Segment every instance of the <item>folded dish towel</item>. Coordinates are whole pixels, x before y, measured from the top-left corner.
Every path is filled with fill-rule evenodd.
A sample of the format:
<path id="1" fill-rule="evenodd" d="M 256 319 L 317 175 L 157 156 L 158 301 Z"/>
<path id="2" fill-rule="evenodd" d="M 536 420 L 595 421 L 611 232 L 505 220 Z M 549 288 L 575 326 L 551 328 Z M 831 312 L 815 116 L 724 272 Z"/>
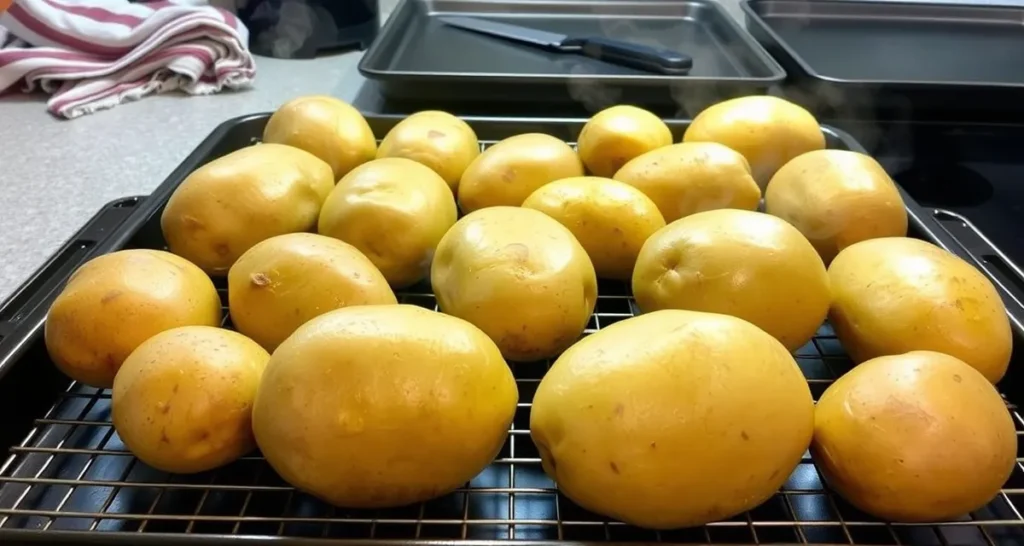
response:
<path id="1" fill-rule="evenodd" d="M 46 106 L 54 115 L 70 119 L 150 94 L 178 90 L 191 94 L 205 94 L 248 87 L 255 77 L 255 62 L 247 48 L 248 31 L 235 15 L 197 0 L 161 0 L 134 4 L 127 0 L 16 0 L 0 17 L 0 93 L 20 83 L 25 92 L 41 89 L 51 95 Z"/>

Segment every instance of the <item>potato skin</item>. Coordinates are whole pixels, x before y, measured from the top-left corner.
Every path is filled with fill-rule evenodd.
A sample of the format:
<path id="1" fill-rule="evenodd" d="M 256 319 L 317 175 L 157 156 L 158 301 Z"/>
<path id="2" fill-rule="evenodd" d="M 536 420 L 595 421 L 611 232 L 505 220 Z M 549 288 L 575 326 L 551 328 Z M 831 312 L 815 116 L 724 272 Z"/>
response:
<path id="1" fill-rule="evenodd" d="M 373 159 L 377 150 L 376 140 L 371 128 L 360 112 L 350 105 L 334 97 L 315 95 L 296 98 L 279 107 L 268 121 L 263 134 L 263 142 L 282 144 L 305 150 L 326 162 L 332 170 L 333 181 L 337 181 L 355 167 Z"/>
<path id="2" fill-rule="evenodd" d="M 923 350 L 940 352 L 960 359 L 977 369 L 993 383 L 999 382 L 1007 370 L 1012 352 L 1012 333 L 1004 305 L 995 288 L 985 275 L 958 257 L 932 244 L 913 238 L 892 237 L 867 240 L 847 247 L 833 261 L 828 271 L 834 295 L 829 317 L 840 341 L 855 363 L 881 356 Z"/>
<path id="3" fill-rule="evenodd" d="M 473 129 L 464 121 L 446 112 L 440 111 L 424 111 L 415 113 L 396 124 L 387 134 L 381 143 L 376 155 L 377 159 L 389 157 L 401 157 L 416 161 L 432 169 L 443 178 L 455 195 L 462 176 L 468 166 L 480 153 L 479 141 Z"/>
<path id="4" fill-rule="evenodd" d="M 518 395 L 515 380 L 494 343 L 482 332 L 463 320 L 413 306 L 352 306 L 319 316 L 299 329 L 274 352 L 258 391 L 253 414 L 253 427 L 257 442 L 272 467 L 289 483 L 330 503 L 351 508 L 374 508 L 406 505 L 439 496 L 464 484 L 493 460 L 503 444 L 516 409 Z"/>
<path id="5" fill-rule="evenodd" d="M 818 150 L 803 154 L 785 164 L 772 178 L 765 193 L 765 211 L 794 225 L 815 246 L 825 263 L 829 264 L 838 252 L 853 244 L 867 239 L 896 236 L 906 236 L 908 225 L 906 209 L 896 185 L 877 161 L 868 155 L 844 150 Z"/>
<path id="6" fill-rule="evenodd" d="M 825 148 L 825 140 L 819 124 L 812 114 L 805 109 L 784 99 L 771 96 L 747 96 L 720 102 L 700 112 L 694 119 L 684 134 L 683 142 L 718 142 L 744 155 L 759 186 L 763 191 L 777 170 L 790 160 L 806 152 Z"/>
<path id="7" fill-rule="evenodd" d="M 529 133 L 514 136 L 503 140 L 485 150 L 466 169 L 460 183 L 458 199 L 459 208 L 465 214 L 487 207 L 500 206 L 520 206 L 533 191 L 554 180 L 584 175 L 583 166 L 575 151 L 566 143 L 550 135 L 537 133 Z"/>
<path id="8" fill-rule="evenodd" d="M 257 244 L 239 258 L 229 271 L 228 282 L 229 309 L 232 321 L 238 331 L 254 340 L 271 352 L 297 328 L 309 320 L 331 310 L 354 305 L 397 304 L 396 297 L 384 277 L 368 258 L 351 245 L 329 237 L 306 233 L 296 233 L 274 237 Z"/>
<path id="9" fill-rule="evenodd" d="M 761 191 L 751 175 L 750 168 L 743 156 L 723 145 L 712 142 L 695 142 L 678 144 L 654 150 L 633 159 L 616 172 L 614 179 L 634 186 L 653 200 L 668 223 L 699 212 L 726 208 L 757 210 L 761 197 Z"/>
<path id="10" fill-rule="evenodd" d="M 757 506 L 775 493 L 797 465 L 811 440 L 814 408 L 809 387 L 791 355 L 775 339 L 746 321 L 720 314 L 665 310 L 623 320 L 584 338 L 560 356 L 541 381 L 533 401 L 530 429 L 546 472 L 556 480 L 560 491 L 585 508 L 641 527 L 665 529 L 696 525 L 727 518 Z"/>
<path id="11" fill-rule="evenodd" d="M 597 177 L 578 177 L 556 181 L 539 188 L 524 201 L 522 207 L 538 210 L 558 221 L 572 232 L 586 251 L 592 262 L 598 277 L 625 280 L 630 279 L 640 249 L 647 238 L 666 224 L 655 203 L 636 188 L 610 179 Z"/>
<path id="12" fill-rule="evenodd" d="M 318 233 L 345 241 L 358 249 L 370 259 L 394 288 L 401 288 L 416 283 L 427 276 L 435 250 L 441 238 L 457 219 L 457 208 L 449 187 L 439 175 L 424 165 L 405 158 L 386 158 L 372 161 L 353 170 L 340 181 L 325 203 L 318 222 Z"/>
<path id="13" fill-rule="evenodd" d="M 270 355 L 255 342 L 233 331 L 205 326 L 188 326 L 165 331 L 147 340 L 128 357 L 114 382 L 111 405 L 112 420 L 120 438 L 133 454 L 152 467 L 173 473 L 192 473 L 210 470 L 235 460 L 255 448 L 251 425 L 251 411 L 258 384 Z"/>
<path id="14" fill-rule="evenodd" d="M 278 144 L 259 144 L 236 151 L 215 160 L 194 171 L 173 193 L 161 217 L 161 227 L 170 250 L 194 263 L 211 275 L 226 275 L 230 267 L 240 255 L 257 243 L 275 235 L 313 230 L 321 207 L 334 185 L 334 179 L 329 166 L 313 155 L 300 149 Z"/>
<path id="15" fill-rule="evenodd" d="M 792 226 L 780 219 L 757 212 L 727 209 L 697 213 L 671 223 L 650 237 L 641 250 L 632 280 L 634 297 L 641 310 L 680 309 L 728 314 L 748 320 L 780 340 L 791 351 L 795 351 L 809 341 L 825 319 L 830 303 L 829 279 L 823 263 L 811 244 Z"/>
<path id="16" fill-rule="evenodd" d="M 610 178 L 626 163 L 636 157 L 655 149 L 671 145 L 673 141 L 672 133 L 664 121 L 649 111 L 631 105 L 617 105 L 602 110 L 589 119 L 582 129 L 577 141 L 577 147 L 580 158 L 590 174 L 600 177 Z"/>
<path id="17" fill-rule="evenodd" d="M 431 272 L 431 282 L 441 311 L 472 322 L 494 340 L 506 358 L 521 361 L 539 360 L 556 355 L 577 340 L 585 328 L 596 303 L 597 291 L 594 268 L 584 249 L 568 229 L 538 210 L 513 207 L 490 207 L 465 216 L 456 223 L 439 244 Z"/>
<path id="18" fill-rule="evenodd" d="M 148 338 L 163 331 L 186 325 L 219 326 L 222 317 L 220 300 L 212 281 L 195 265 L 171 253 L 154 250 L 132 249 L 119 251 L 97 257 L 87 262 L 74 272 L 50 308 L 44 330 L 45 343 L 50 357 L 59 369 L 73 379 L 94 387 L 107 388 L 113 385 L 115 374 L 132 351 Z"/>
<path id="19" fill-rule="evenodd" d="M 996 496 L 1015 466 L 1017 445 L 1014 424 L 999 394 L 984 376 L 955 357 L 929 351 L 914 351 L 904 354 L 874 358 L 855 367 L 828 388 L 817 404 L 812 457 L 831 487 L 859 509 L 888 521 L 919 522 L 949 520 L 981 508 Z"/>

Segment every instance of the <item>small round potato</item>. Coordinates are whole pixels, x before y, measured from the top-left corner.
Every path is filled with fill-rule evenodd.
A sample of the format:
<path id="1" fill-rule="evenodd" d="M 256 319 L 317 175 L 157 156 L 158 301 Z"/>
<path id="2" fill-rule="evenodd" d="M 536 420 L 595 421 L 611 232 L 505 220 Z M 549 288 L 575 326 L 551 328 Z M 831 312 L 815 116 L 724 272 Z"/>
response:
<path id="1" fill-rule="evenodd" d="M 329 196 L 320 215 L 318 230 L 320 234 L 336 238 L 352 245 L 368 257 L 394 288 L 401 288 L 414 284 L 427 276 L 438 243 L 457 218 L 457 209 L 453 195 L 444 180 L 430 168 L 406 158 L 386 158 L 372 161 L 356 168 L 343 178 Z"/>
<path id="2" fill-rule="evenodd" d="M 589 119 L 582 129 L 577 142 L 578 153 L 589 173 L 601 177 L 610 178 L 626 163 L 636 157 L 655 149 L 671 145 L 673 141 L 671 131 L 665 123 L 651 112 L 634 106 L 624 105 L 617 105 L 602 110 Z"/>
<path id="3" fill-rule="evenodd" d="M 468 165 L 480 154 L 480 146 L 476 134 L 466 122 L 446 112 L 438 111 L 422 111 L 409 116 L 394 126 L 386 135 L 377 151 L 377 158 L 398 157 L 410 159 L 423 164 L 438 173 L 446 182 L 455 194 L 462 176 Z"/>
<path id="4" fill-rule="evenodd" d="M 584 249 L 568 229 L 541 212 L 531 209 L 512 207 L 490 207 L 465 216 L 445 235 L 438 247 L 431 273 L 432 284 L 439 307 L 444 312 L 467 320 L 478 327 L 494 340 L 506 358 L 519 361 L 534 361 L 554 356 L 576 341 L 585 328 L 596 303 L 597 291 L 595 270 Z"/>
<path id="5" fill-rule="evenodd" d="M 213 327 L 193 326 L 168 330 L 151 338 L 138 347 L 125 362 L 114 381 L 111 404 L 111 414 L 114 427 L 125 446 L 143 462 L 160 470 L 177 473 L 192 473 L 210 470 L 235 460 L 255 448 L 252 430 L 252 406 L 261 377 L 270 355 L 255 342 L 236 332 Z"/>
<path id="6" fill-rule="evenodd" d="M 308 231 L 314 228 L 322 205 L 334 186 L 334 178 L 329 166 L 312 154 L 294 147 L 278 144 L 260 144 L 241 149 L 210 162 L 193 172 L 172 194 L 161 217 L 161 227 L 170 250 L 194 263 L 211 275 L 224 275 L 239 256 L 258 242 L 279 234 Z"/>
<path id="7" fill-rule="evenodd" d="M 305 232 L 278 236 L 259 243 L 244 254 L 232 267 L 228 276 L 229 309 L 232 322 L 238 330 L 271 352 L 299 326 L 315 317 L 332 310 L 353 305 L 396 304 L 397 300 L 386 279 L 367 257 L 351 245 L 330 237 Z"/>
<path id="8" fill-rule="evenodd" d="M 655 203 L 634 187 L 610 179 L 597 177 L 579 177 L 556 181 L 541 187 L 527 198 L 522 207 L 539 210 L 558 221 L 572 232 L 586 251 L 592 262 L 598 277 L 622 280 L 628 280 L 632 274 L 636 259 L 643 244 L 653 233 L 665 226 L 665 222 Z"/>
<path id="9" fill-rule="evenodd" d="M 270 118 L 264 130 L 263 142 L 283 144 L 305 150 L 326 162 L 333 171 L 333 180 L 337 181 L 355 167 L 373 159 L 377 149 L 375 137 L 368 123 L 358 110 L 341 100 L 327 96 L 307 96 L 294 99 L 281 106 Z"/>
<path id="10" fill-rule="evenodd" d="M 213 283 L 198 267 L 176 255 L 156 250 L 132 249 L 99 256 L 84 264 L 73 274 L 50 308 L 45 325 L 45 342 L 49 355 L 58 368 L 73 379 L 95 387 L 108 388 L 113 384 L 115 375 L 127 357 L 145 340 L 165 330 L 188 325 L 219 326 L 222 317 L 221 303 Z"/>
<path id="11" fill-rule="evenodd" d="M 583 166 L 575 151 L 566 143 L 552 136 L 538 133 L 529 133 L 510 137 L 488 148 L 471 163 L 464 173 L 459 187 L 458 196 L 459 208 L 466 214 L 486 207 L 499 206 L 520 206 L 531 193 L 545 184 L 560 179 L 580 176 L 584 174 Z"/>

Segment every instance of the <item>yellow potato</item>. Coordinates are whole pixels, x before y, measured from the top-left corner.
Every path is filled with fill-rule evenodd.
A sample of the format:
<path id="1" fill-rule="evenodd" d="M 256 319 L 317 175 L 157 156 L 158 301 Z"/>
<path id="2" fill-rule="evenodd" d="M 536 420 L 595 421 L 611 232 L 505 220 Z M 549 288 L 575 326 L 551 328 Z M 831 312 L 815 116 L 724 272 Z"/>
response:
<path id="1" fill-rule="evenodd" d="M 830 318 L 841 343 L 854 361 L 860 362 L 877 357 L 921 350 L 941 352 L 962 360 L 977 369 L 994 384 L 1006 373 L 1012 351 L 1012 333 L 1004 305 L 995 288 L 985 275 L 958 257 L 936 246 L 917 239 L 894 237 L 867 240 L 850 246 L 840 252 L 829 268 L 833 297 Z"/>
<path id="2" fill-rule="evenodd" d="M 448 113 L 439 111 L 423 111 L 411 115 L 394 126 L 386 135 L 377 151 L 376 158 L 401 157 L 419 162 L 435 171 L 446 181 L 453 193 L 457 192 L 460 179 L 468 166 L 480 153 L 480 144 L 474 131 L 466 122 Z"/>
<path id="3" fill-rule="evenodd" d="M 442 237 L 457 219 L 456 205 L 449 187 L 439 175 L 424 165 L 405 158 L 386 158 L 372 161 L 353 170 L 340 181 L 325 203 L 319 219 L 318 233 L 345 241 L 364 253 L 394 288 L 402 288 L 420 281 L 428 274 L 435 249 Z"/>
<path id="4" fill-rule="evenodd" d="M 850 245 L 868 239 L 907 235 L 908 222 L 905 206 L 895 184 L 877 161 L 871 157 L 857 152 L 838 150 L 818 150 L 801 155 L 787 163 L 773 176 L 765 193 L 766 212 L 784 219 L 799 229 L 816 248 L 826 264 L 830 263 L 837 253 Z"/>
<path id="5" fill-rule="evenodd" d="M 583 167 L 578 156 L 568 144 L 550 135 L 535 133 L 530 133 L 510 137 L 488 148 L 473 161 L 464 172 L 458 190 L 459 209 L 465 214 L 487 207 L 500 206 L 519 206 L 533 191 L 554 180 L 584 175 Z"/>
<path id="6" fill-rule="evenodd" d="M 279 475 L 294 486 L 331 503 L 350 508 L 374 508 L 407 505 L 440 496 L 464 484 L 489 464 L 501 449 L 516 410 L 518 395 L 514 377 L 491 339 L 466 321 L 410 305 L 350 307 L 326 313 L 302 326 L 275 351 L 261 382 L 253 411 L 253 429 L 261 451 Z"/>
<path id="7" fill-rule="evenodd" d="M 617 105 L 602 110 L 589 119 L 578 136 L 577 147 L 581 160 L 591 174 L 602 177 L 610 178 L 626 163 L 636 157 L 655 149 L 670 145 L 674 142 L 671 131 L 662 120 L 647 110 L 627 105 Z"/>
<path id="8" fill-rule="evenodd" d="M 332 170 L 334 182 L 357 166 L 374 159 L 377 149 L 376 141 L 371 128 L 358 110 L 341 100 L 327 96 L 307 96 L 294 99 L 281 106 L 270 118 L 264 130 L 263 142 L 289 145 L 309 152 L 327 163 Z"/>
<path id="9" fill-rule="evenodd" d="M 296 233 L 274 237 L 256 245 L 240 257 L 230 270 L 228 277 L 229 308 L 232 321 L 238 331 L 248 336 L 271 352 L 297 328 L 311 319 L 331 310 L 354 305 L 397 304 L 396 298 L 384 277 L 368 258 L 351 245 L 330 237 L 306 233 Z"/>
<path id="10" fill-rule="evenodd" d="M 557 482 L 560 491 L 585 508 L 637 526 L 660 529 L 694 526 L 735 516 L 760 504 L 773 495 L 793 471 L 811 441 L 814 419 L 811 392 L 792 356 L 775 339 L 746 321 L 720 314 L 665 310 L 621 321 L 588 336 L 566 351 L 543 377 L 532 403 L 530 429 L 546 472 Z"/>
<path id="11" fill-rule="evenodd" d="M 235 332 L 207 326 L 188 326 L 165 331 L 145 341 L 128 357 L 114 381 L 111 404 L 112 422 L 121 440 L 130 451 L 148 465 L 167 472 L 192 473 L 210 470 L 231 462 L 255 448 L 251 425 L 252 407 L 259 382 L 270 355 L 255 342 Z"/>
<path id="12" fill-rule="evenodd" d="M 315 227 L 321 207 L 334 186 L 334 179 L 329 166 L 311 154 L 300 149 L 278 144 L 259 144 L 239 150 L 217 159 L 194 171 L 173 193 L 161 217 L 161 227 L 170 250 L 194 263 L 211 275 L 224 275 L 239 256 L 258 242 L 279 234 L 308 231 Z"/>
<path id="13" fill-rule="evenodd" d="M 757 212 L 727 209 L 696 214 L 671 223 L 648 239 L 640 252 L 632 281 L 633 292 L 638 306 L 644 311 L 664 309 L 683 309 L 728 314 L 747 320 L 772 335 L 792 352 L 810 340 L 827 315 L 830 301 L 829 279 L 824 265 L 813 247 L 795 228 L 780 219 Z"/>
<path id="14" fill-rule="evenodd" d="M 666 224 L 656 205 L 640 191 L 626 184 L 600 177 L 578 177 L 559 180 L 543 186 L 528 197 L 521 206 L 541 211 L 567 227 L 579 241 L 591 259 L 598 277 L 625 280 L 630 278 L 642 244 L 655 232 Z"/>
<path id="15" fill-rule="evenodd" d="M 922 522 L 954 519 L 982 507 L 996 496 L 1016 466 L 1017 440 L 1014 424 L 1001 397 L 985 377 L 960 360 L 944 354 L 927 351 L 915 351 L 899 355 L 879 357 L 860 364 L 829 387 L 817 404 L 812 457 L 831 487 L 859 509 L 883 519 L 902 522 Z"/>
<path id="16" fill-rule="evenodd" d="M 596 303 L 597 291 L 595 270 L 584 249 L 568 229 L 539 211 L 513 207 L 491 207 L 462 217 L 440 242 L 431 271 L 431 282 L 440 310 L 471 322 L 493 339 L 507 359 L 522 361 L 538 360 L 554 356 L 577 340 L 585 328 Z"/>
<path id="17" fill-rule="evenodd" d="M 757 210 L 761 197 L 761 191 L 751 175 L 750 168 L 742 155 L 722 145 L 709 142 L 677 144 L 652 151 L 631 160 L 615 174 L 614 179 L 634 186 L 653 200 L 668 222 L 703 211 L 730 208 L 749 210 Z"/>
<path id="18" fill-rule="evenodd" d="M 163 331 L 186 325 L 218 326 L 221 320 L 221 303 L 213 283 L 198 267 L 179 257 L 163 251 L 135 249 L 120 251 L 94 258 L 75 271 L 50 308 L 45 325 L 45 343 L 50 357 L 58 368 L 73 379 L 95 387 L 107 388 L 113 385 L 115 374 L 132 351 L 147 339 Z"/>
<path id="19" fill-rule="evenodd" d="M 755 179 L 763 191 L 777 170 L 790 160 L 803 153 L 825 148 L 825 140 L 819 124 L 812 114 L 802 107 L 780 98 L 769 96 L 748 96 L 729 100 L 713 105 L 698 114 L 684 134 L 683 142 L 717 142 L 735 150 L 745 156 L 749 163 Z"/>

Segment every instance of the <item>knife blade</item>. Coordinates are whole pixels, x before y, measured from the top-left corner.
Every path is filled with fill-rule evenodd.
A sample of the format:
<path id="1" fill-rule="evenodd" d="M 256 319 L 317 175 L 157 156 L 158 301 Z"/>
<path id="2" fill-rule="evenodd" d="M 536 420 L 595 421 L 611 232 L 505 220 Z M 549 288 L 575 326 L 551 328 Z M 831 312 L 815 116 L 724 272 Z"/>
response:
<path id="1" fill-rule="evenodd" d="M 687 55 L 668 49 L 646 46 L 604 37 L 577 37 L 488 20 L 468 17 L 439 17 L 440 22 L 448 26 L 476 33 L 508 40 L 555 52 L 577 54 L 615 64 L 655 73 L 670 75 L 684 75 L 692 69 L 692 58 Z"/>

